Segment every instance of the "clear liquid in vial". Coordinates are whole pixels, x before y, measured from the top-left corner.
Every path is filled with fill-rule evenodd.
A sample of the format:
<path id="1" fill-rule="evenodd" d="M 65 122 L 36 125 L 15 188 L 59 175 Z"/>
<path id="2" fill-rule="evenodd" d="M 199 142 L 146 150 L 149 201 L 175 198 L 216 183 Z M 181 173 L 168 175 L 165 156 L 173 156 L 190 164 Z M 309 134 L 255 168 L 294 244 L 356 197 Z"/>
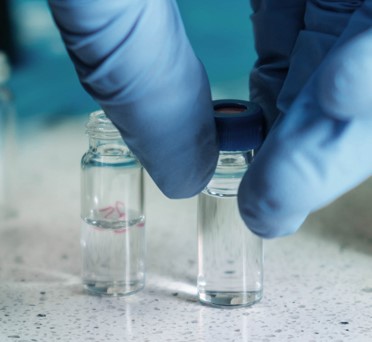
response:
<path id="1" fill-rule="evenodd" d="M 198 246 L 199 264 L 198 287 L 200 302 L 214 306 L 225 307 L 250 305 L 260 300 L 262 295 L 262 240 L 249 231 L 240 216 L 236 196 L 225 196 L 209 194 L 206 190 L 199 195 L 198 206 L 198 226 L 199 242 Z"/>
<path id="2" fill-rule="evenodd" d="M 134 219 L 123 221 L 95 221 L 87 219 L 82 220 L 81 237 L 81 241 L 83 280 L 83 284 L 88 291 L 94 294 L 116 296 L 131 294 L 140 290 L 144 287 L 145 279 L 145 268 L 144 264 L 145 260 L 145 237 L 144 216 L 136 215 L 131 215 Z"/>

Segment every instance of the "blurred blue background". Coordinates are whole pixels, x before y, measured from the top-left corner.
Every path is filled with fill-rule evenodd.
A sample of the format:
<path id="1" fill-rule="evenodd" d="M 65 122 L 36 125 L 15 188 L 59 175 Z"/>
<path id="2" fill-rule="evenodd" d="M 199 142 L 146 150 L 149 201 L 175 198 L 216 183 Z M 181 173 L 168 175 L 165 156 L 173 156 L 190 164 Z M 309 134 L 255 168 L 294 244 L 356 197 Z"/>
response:
<path id="1" fill-rule="evenodd" d="M 97 109 L 98 105 L 87 95 L 79 83 L 51 16 L 46 1 L 38 0 L 14 0 L 9 1 L 15 47 L 13 71 L 10 84 L 15 96 L 20 131 L 25 134 L 36 129 L 45 128 L 67 117 L 85 115 L 91 111 Z M 188 34 L 196 53 L 205 65 L 211 83 L 213 98 L 220 98 L 224 97 L 248 99 L 248 76 L 254 62 L 255 56 L 250 19 L 249 1 L 244 0 L 222 1 L 202 0 L 178 0 L 179 5 Z"/>

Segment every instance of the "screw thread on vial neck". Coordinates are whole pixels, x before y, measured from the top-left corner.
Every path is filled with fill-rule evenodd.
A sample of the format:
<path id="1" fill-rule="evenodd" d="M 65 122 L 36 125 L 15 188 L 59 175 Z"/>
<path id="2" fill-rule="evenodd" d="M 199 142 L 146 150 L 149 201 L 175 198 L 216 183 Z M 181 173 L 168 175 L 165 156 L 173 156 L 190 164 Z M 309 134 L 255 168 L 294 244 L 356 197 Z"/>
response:
<path id="1" fill-rule="evenodd" d="M 90 114 L 88 123 L 86 125 L 86 132 L 89 137 L 89 147 L 91 152 L 95 154 L 105 155 L 112 156 L 125 155 L 133 157 L 131 153 L 121 136 L 119 131 L 105 114 L 102 110 L 94 112 Z"/>
<path id="2" fill-rule="evenodd" d="M 242 178 L 247 170 L 254 156 L 254 150 L 250 150 L 248 151 L 221 151 L 219 157 L 216 169 L 214 175 L 204 191 L 210 195 L 222 197 L 233 197 L 237 195 L 239 186 Z"/>
<path id="3" fill-rule="evenodd" d="M 111 121 L 105 114 L 102 110 L 94 112 L 90 114 L 88 123 L 86 125 L 86 132 L 89 136 L 89 138 L 96 139 L 111 140 L 122 139 L 120 134 L 118 130 Z"/>

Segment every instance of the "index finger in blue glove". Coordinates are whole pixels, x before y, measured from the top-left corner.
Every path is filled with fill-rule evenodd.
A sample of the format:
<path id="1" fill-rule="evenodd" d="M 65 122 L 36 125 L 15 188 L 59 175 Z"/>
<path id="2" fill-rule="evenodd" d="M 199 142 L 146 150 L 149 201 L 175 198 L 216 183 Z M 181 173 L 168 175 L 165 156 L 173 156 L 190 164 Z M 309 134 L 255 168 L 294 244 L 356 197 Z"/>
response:
<path id="1" fill-rule="evenodd" d="M 86 0 L 49 0 L 52 11 L 82 84 L 89 93 L 96 99 L 119 130 L 128 146 L 136 155 L 159 187 L 167 196 L 175 198 L 191 196 L 201 191 L 213 174 L 218 155 L 218 151 L 209 84 L 204 68 L 194 54 L 186 35 L 175 1 L 171 0 L 166 1 Z"/>

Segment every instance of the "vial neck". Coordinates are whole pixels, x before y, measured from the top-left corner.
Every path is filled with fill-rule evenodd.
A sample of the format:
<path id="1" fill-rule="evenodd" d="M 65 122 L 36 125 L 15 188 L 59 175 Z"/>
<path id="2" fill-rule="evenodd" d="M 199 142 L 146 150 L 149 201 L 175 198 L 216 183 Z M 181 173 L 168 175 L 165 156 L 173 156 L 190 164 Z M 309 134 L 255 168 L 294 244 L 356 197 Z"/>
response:
<path id="1" fill-rule="evenodd" d="M 212 179 L 209 183 L 204 191 L 205 192 L 211 195 L 223 197 L 233 197 L 237 195 L 238 190 L 241 180 L 248 168 L 254 156 L 254 150 L 250 150 L 248 151 L 220 151 L 219 157 L 215 173 Z"/>
<path id="2" fill-rule="evenodd" d="M 94 135 L 96 136 L 89 135 L 89 151 L 94 154 L 98 155 L 107 156 L 118 156 L 122 155 L 122 156 L 131 154 L 127 146 L 119 134 L 117 137 L 108 137 L 104 135 Z"/>
<path id="3" fill-rule="evenodd" d="M 220 151 L 216 169 L 216 173 L 217 173 L 221 170 L 229 170 L 229 168 L 241 168 L 246 169 L 253 159 L 254 154 L 254 150 L 250 150 L 248 151 Z"/>
<path id="4" fill-rule="evenodd" d="M 98 135 L 92 136 L 90 134 L 89 139 L 89 147 L 92 148 L 98 148 L 99 146 L 106 145 L 125 145 L 124 141 L 122 140 L 121 136 L 115 137 L 116 138 L 108 137 L 103 135 L 101 136 L 96 136 Z"/>

